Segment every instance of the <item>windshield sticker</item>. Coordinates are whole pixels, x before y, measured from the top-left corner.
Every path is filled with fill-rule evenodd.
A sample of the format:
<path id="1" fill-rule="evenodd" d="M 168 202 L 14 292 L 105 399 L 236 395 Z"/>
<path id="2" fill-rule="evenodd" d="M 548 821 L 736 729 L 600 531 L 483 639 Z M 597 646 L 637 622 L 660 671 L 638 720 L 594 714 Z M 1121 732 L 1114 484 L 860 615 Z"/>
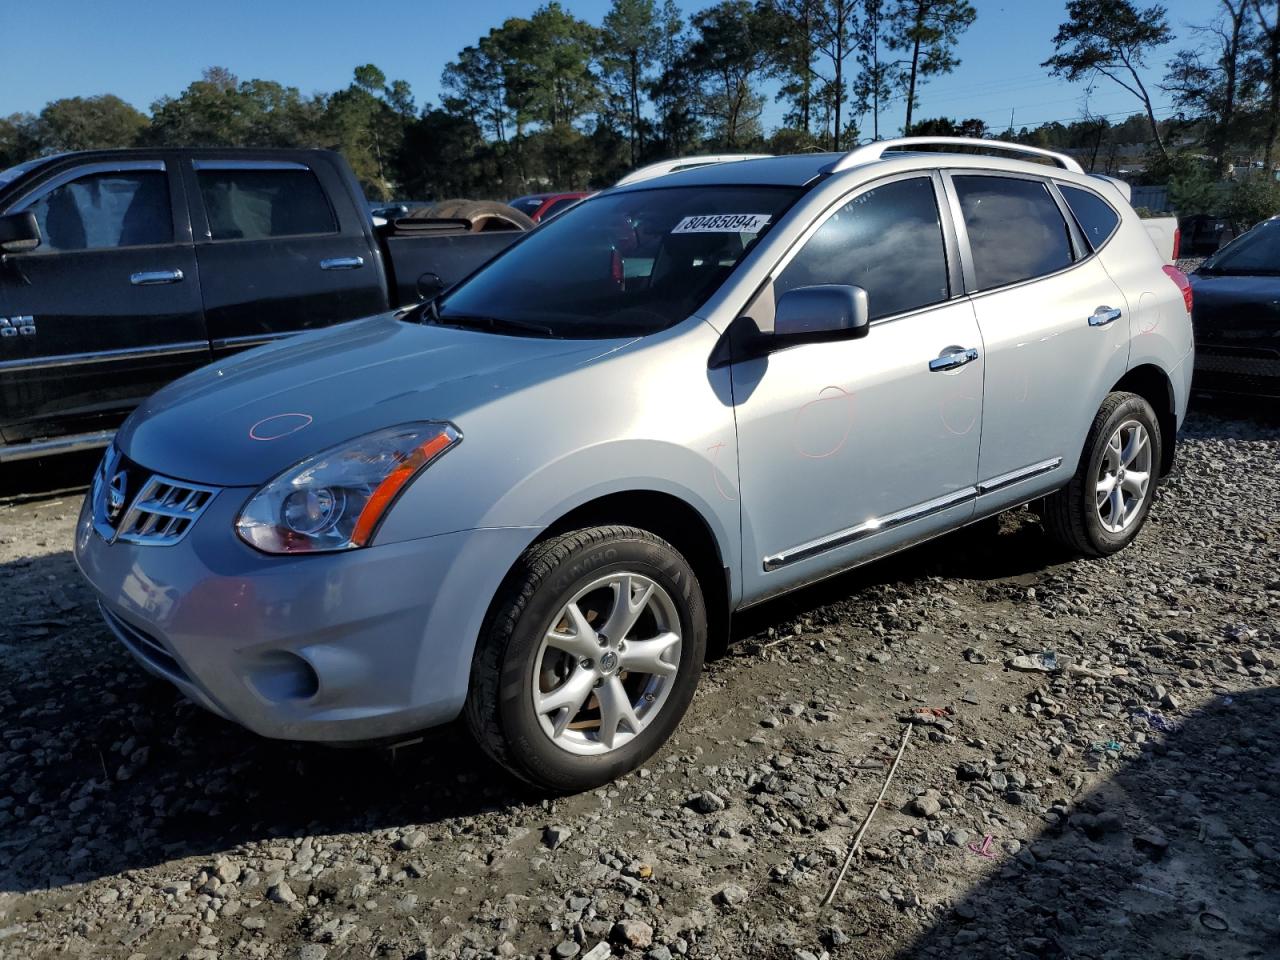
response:
<path id="1" fill-rule="evenodd" d="M 716 214 L 690 216 L 685 218 L 672 229 L 671 234 L 702 233 L 759 233 L 769 222 L 772 216 L 763 214 Z"/>

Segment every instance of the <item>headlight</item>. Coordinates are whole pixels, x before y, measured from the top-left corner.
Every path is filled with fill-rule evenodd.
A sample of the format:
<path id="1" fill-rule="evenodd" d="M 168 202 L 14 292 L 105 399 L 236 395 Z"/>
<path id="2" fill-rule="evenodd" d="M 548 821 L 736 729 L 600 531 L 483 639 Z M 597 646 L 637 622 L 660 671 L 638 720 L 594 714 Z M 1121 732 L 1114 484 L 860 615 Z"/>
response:
<path id="1" fill-rule="evenodd" d="M 458 430 L 449 423 L 421 422 L 384 429 L 330 449 L 297 464 L 262 487 L 242 510 L 235 524 L 239 536 L 250 545 L 269 553 L 295 553 L 352 549 L 368 543 L 391 504 L 414 476 L 462 439 Z"/>

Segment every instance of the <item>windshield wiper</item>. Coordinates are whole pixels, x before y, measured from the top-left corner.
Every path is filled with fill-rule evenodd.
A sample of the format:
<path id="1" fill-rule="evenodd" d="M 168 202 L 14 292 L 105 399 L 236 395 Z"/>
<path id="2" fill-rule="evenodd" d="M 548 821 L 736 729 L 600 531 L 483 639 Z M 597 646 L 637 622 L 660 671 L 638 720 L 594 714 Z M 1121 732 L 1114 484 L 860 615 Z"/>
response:
<path id="1" fill-rule="evenodd" d="M 463 315 L 457 316 L 443 316 L 436 310 L 432 320 L 435 324 L 462 328 L 485 329 L 496 331 L 515 331 L 529 333 L 537 333 L 550 338 L 556 338 L 555 332 L 551 327 L 533 322 L 508 318 Z"/>

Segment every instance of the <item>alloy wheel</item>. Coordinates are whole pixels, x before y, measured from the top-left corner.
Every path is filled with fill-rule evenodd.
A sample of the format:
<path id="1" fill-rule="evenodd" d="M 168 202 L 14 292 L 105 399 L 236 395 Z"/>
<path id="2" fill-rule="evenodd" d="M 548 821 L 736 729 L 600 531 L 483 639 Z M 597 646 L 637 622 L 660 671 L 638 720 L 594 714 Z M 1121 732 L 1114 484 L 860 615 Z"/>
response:
<path id="1" fill-rule="evenodd" d="M 1150 485 L 1152 468 L 1152 444 L 1147 429 L 1138 420 L 1127 420 L 1119 425 L 1108 441 L 1099 469 L 1096 485 L 1096 509 L 1103 529 L 1113 534 L 1122 533 L 1136 520 L 1147 498 Z"/>
<path id="2" fill-rule="evenodd" d="M 665 589 L 649 577 L 629 570 L 603 575 L 582 588 L 561 608 L 544 634 L 535 663 L 531 692 L 534 708 L 544 733 L 560 748 L 578 755 L 600 755 L 624 746 L 651 724 L 664 705 L 679 669 L 682 644 L 681 625 L 676 606 Z"/>

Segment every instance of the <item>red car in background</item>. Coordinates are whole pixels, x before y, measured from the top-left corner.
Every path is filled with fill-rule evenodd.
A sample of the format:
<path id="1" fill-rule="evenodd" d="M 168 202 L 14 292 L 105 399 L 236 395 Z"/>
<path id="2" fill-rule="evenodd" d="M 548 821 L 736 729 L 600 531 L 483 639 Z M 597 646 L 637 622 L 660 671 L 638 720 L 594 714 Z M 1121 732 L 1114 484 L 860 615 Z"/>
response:
<path id="1" fill-rule="evenodd" d="M 535 224 L 553 217 L 591 194 L 587 192 L 564 192 L 562 193 L 545 193 L 526 195 L 510 201 L 509 205 L 529 217 Z"/>

